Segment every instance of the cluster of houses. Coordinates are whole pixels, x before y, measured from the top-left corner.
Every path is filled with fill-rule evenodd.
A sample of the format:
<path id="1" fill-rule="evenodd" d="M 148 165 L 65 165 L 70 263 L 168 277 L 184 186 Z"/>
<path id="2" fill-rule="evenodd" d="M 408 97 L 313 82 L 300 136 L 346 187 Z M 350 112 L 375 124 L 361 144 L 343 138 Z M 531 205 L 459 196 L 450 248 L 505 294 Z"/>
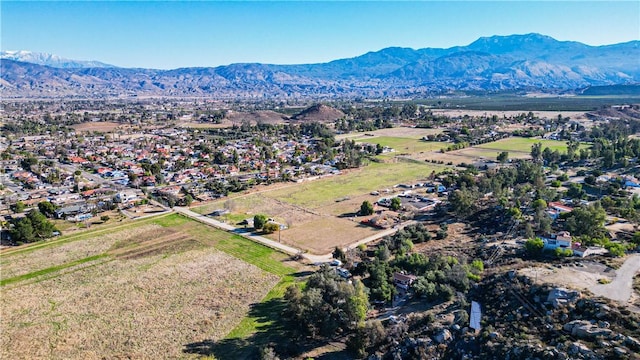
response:
<path id="1" fill-rule="evenodd" d="M 3 158 L 0 163 L 8 190 L 5 194 L 7 200 L 0 207 L 20 200 L 28 204 L 48 200 L 62 207 L 78 206 L 84 210 L 86 204 L 92 204 L 94 211 L 100 202 L 113 201 L 124 205 L 140 200 L 145 195 L 136 189 L 145 188 L 159 196 L 191 194 L 194 199 L 202 201 L 223 196 L 205 185 L 211 181 L 225 182 L 233 178 L 245 183 L 252 181 L 279 180 L 302 181 L 306 179 L 341 173 L 336 167 L 344 155 L 339 152 L 329 161 L 317 150 L 316 139 L 306 136 L 293 140 L 283 135 L 269 137 L 249 134 L 242 140 L 221 140 L 204 132 L 174 128 L 161 128 L 138 133 L 97 135 L 68 133 L 53 135 L 29 136 L 3 143 L 5 149 Z M 40 163 L 28 170 L 19 165 L 24 158 L 31 153 Z M 70 211 L 65 217 L 74 217 L 78 215 Z"/>

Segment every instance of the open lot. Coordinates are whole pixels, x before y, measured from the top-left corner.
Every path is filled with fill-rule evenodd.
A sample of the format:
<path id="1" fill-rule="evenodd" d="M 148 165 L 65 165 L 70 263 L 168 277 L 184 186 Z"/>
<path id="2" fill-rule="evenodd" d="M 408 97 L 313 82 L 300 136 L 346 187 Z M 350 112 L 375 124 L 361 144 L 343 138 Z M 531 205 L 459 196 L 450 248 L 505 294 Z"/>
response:
<path id="1" fill-rule="evenodd" d="M 284 186 L 270 190 L 235 197 L 207 204 L 192 210 L 202 214 L 208 214 L 217 209 L 227 209 L 231 212 L 219 218 L 236 226 L 243 219 L 250 218 L 257 214 L 264 214 L 287 226 L 286 230 L 267 236 L 273 239 L 318 254 L 328 253 L 336 246 L 344 246 L 375 234 L 380 230 L 359 224 L 361 217 L 353 217 L 353 213 L 358 211 L 363 201 L 368 200 L 374 202 L 381 196 L 372 196 L 369 192 L 392 188 L 396 183 L 413 182 L 426 179 L 433 171 L 438 172 L 446 168 L 445 166 L 409 161 L 396 161 L 385 163 L 372 163 L 362 168 L 346 171 L 343 175 L 332 176 L 317 180 Z"/>
<path id="2" fill-rule="evenodd" d="M 393 152 L 386 153 L 383 155 L 392 156 L 402 154 L 411 154 L 434 151 L 438 150 L 449 145 L 449 144 L 442 142 L 432 142 L 420 140 L 420 138 L 409 138 L 399 137 L 379 136 L 375 137 L 358 139 L 357 142 L 377 144 L 392 148 Z"/>
<path id="3" fill-rule="evenodd" d="M 426 179 L 433 171 L 438 172 L 444 170 L 445 166 L 416 162 L 397 161 L 392 163 L 372 163 L 362 168 L 350 170 L 345 174 L 310 182 L 303 182 L 299 186 L 262 193 L 268 197 L 273 198 L 308 209 L 318 209 L 329 205 L 340 199 L 365 194 L 373 191 L 392 187 L 396 184 Z"/>
<path id="4" fill-rule="evenodd" d="M 368 141 L 365 139 L 369 139 L 377 137 L 389 137 L 408 138 L 419 139 L 426 136 L 438 134 L 443 132 L 443 129 L 432 129 L 408 127 L 394 127 L 390 128 L 380 129 L 373 131 L 357 133 L 352 133 L 337 135 L 335 138 L 339 140 L 347 138 L 358 141 Z"/>
<path id="5" fill-rule="evenodd" d="M 78 132 L 90 132 L 94 131 L 101 132 L 109 132 L 114 130 L 120 126 L 121 124 L 114 122 L 87 122 L 73 125 L 71 127 Z"/>
<path id="6" fill-rule="evenodd" d="M 79 234 L 0 253 L 2 265 L 1 283 L 2 287 L 0 326 L 3 335 L 0 341 L 0 358 L 12 359 L 53 358 L 80 359 L 125 358 L 178 358 L 195 357 L 184 352 L 187 345 L 204 340 L 219 341 L 234 329 L 235 336 L 246 336 L 273 320 L 269 308 L 261 319 L 248 317 L 250 306 L 268 297 L 279 296 L 290 281 L 295 270 L 283 262 L 286 256 L 240 237 L 216 230 L 178 215 L 174 214 L 139 221 L 133 224 Z"/>

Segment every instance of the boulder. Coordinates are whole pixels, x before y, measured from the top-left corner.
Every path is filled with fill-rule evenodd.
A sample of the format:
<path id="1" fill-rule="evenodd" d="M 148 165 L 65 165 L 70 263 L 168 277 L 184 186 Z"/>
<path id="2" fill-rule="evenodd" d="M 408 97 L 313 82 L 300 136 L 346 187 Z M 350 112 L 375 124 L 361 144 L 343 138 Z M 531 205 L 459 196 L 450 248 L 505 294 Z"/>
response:
<path id="1" fill-rule="evenodd" d="M 600 336 L 608 339 L 614 336 L 614 332 L 606 328 L 601 328 L 595 325 L 588 321 L 582 320 L 574 320 L 564 325 L 563 328 L 565 331 L 570 332 L 572 336 L 582 339 L 590 340 Z"/>
<path id="2" fill-rule="evenodd" d="M 580 292 L 573 290 L 569 290 L 565 288 L 553 288 L 549 293 L 547 298 L 547 302 L 554 304 L 559 302 L 565 304 L 568 302 L 574 302 L 578 300 L 581 296 Z"/>
<path id="3" fill-rule="evenodd" d="M 443 329 L 434 336 L 434 342 L 435 340 L 438 344 L 442 344 L 452 339 L 452 335 L 450 331 L 447 329 Z"/>

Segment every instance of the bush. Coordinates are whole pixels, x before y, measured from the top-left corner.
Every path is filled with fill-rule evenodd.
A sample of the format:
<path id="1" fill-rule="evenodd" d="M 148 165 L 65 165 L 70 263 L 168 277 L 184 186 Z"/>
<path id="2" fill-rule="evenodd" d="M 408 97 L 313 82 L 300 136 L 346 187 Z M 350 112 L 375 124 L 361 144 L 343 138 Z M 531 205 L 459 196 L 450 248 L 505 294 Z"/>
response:
<path id="1" fill-rule="evenodd" d="M 556 248 L 554 251 L 556 257 L 568 257 L 573 256 L 573 252 L 571 249 L 565 248 L 567 249 L 560 248 Z"/>
<path id="2" fill-rule="evenodd" d="M 538 238 L 533 238 L 535 239 L 530 239 L 526 241 L 525 246 L 526 251 L 531 255 L 535 256 L 540 254 L 542 250 L 544 247 L 544 243 L 542 239 Z"/>
<path id="3" fill-rule="evenodd" d="M 262 228 L 263 232 L 267 233 L 268 234 L 274 233 L 274 232 L 279 230 L 279 224 L 272 222 L 267 222 Z"/>

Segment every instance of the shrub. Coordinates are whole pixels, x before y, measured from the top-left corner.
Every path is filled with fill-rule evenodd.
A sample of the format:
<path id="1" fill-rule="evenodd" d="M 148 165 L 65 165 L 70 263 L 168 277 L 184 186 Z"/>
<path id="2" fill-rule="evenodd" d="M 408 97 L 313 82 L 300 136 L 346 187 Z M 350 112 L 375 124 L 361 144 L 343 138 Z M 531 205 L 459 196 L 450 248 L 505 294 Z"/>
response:
<path id="1" fill-rule="evenodd" d="M 271 222 L 269 222 L 263 225 L 262 229 L 264 232 L 269 234 L 279 230 L 279 226 L 277 223 Z"/>

